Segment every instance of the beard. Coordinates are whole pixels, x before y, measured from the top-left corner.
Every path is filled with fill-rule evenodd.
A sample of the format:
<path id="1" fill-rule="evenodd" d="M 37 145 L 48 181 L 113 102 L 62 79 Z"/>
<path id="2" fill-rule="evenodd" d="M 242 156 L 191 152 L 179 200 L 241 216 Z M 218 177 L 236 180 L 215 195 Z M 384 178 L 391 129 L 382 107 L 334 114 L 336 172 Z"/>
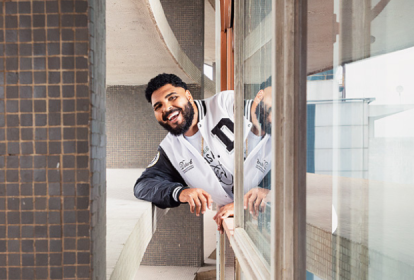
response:
<path id="1" fill-rule="evenodd" d="M 194 116 L 194 109 L 189 101 L 187 101 L 189 102 L 185 105 L 184 110 L 179 108 L 173 109 L 168 112 L 163 116 L 163 121 L 167 120 L 167 115 L 168 115 L 176 111 L 178 111 L 182 114 L 183 118 L 184 119 L 182 123 L 178 124 L 175 128 L 171 127 L 168 123 L 159 122 L 161 126 L 173 135 L 176 136 L 182 135 L 188 131 L 192 124 Z"/>
<path id="2" fill-rule="evenodd" d="M 271 135 L 271 122 L 269 121 L 270 109 L 261 101 L 256 108 L 256 115 L 259 122 L 262 130 L 266 133 L 270 135 Z"/>

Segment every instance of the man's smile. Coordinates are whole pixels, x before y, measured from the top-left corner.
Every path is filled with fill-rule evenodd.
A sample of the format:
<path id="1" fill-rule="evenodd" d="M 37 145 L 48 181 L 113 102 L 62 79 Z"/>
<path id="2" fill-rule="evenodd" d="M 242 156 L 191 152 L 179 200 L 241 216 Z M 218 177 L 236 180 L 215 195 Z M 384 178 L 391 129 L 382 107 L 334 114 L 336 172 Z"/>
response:
<path id="1" fill-rule="evenodd" d="M 163 121 L 167 121 L 171 123 L 173 123 L 177 120 L 180 115 L 181 111 L 181 109 L 175 108 L 177 109 L 172 109 L 172 110 L 163 115 Z"/>
<path id="2" fill-rule="evenodd" d="M 188 131 L 192 124 L 194 117 L 194 109 L 191 103 L 187 100 L 186 104 L 182 107 L 181 106 L 185 101 L 174 106 L 172 103 L 167 111 L 159 112 L 159 116 L 158 120 L 159 124 L 172 134 L 176 136 L 183 134 Z"/>
<path id="3" fill-rule="evenodd" d="M 169 121 L 172 122 L 177 119 L 180 112 L 178 111 L 171 113 L 168 118 Z"/>

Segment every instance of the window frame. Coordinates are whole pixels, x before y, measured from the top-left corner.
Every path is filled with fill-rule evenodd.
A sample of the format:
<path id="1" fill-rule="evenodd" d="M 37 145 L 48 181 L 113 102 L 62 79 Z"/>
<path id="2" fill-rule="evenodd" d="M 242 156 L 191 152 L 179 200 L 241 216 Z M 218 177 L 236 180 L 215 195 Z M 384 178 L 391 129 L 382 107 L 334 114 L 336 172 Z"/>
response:
<path id="1" fill-rule="evenodd" d="M 243 149 L 244 65 L 243 41 L 244 19 L 244 1 L 234 1 L 234 42 L 235 134 L 235 159 L 234 234 L 229 239 L 241 269 L 247 279 L 306 279 L 306 84 L 307 0 L 272 0 L 272 15 L 273 35 L 272 46 L 272 78 L 274 86 L 272 88 L 272 105 L 274 109 L 272 116 L 272 131 L 274 131 L 272 139 L 272 193 L 272 213 L 271 224 L 272 232 L 270 269 L 264 262 L 259 252 L 244 229 L 243 188 Z M 240 279 L 240 274 L 236 274 L 236 279 Z"/>

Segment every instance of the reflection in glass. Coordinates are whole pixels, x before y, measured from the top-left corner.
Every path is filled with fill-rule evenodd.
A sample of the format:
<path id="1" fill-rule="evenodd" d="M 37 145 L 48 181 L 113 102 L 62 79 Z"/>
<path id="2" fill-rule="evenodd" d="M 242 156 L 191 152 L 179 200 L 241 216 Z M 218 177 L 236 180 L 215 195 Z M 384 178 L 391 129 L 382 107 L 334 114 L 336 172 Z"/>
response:
<path id="1" fill-rule="evenodd" d="M 311 267 L 311 272 L 323 279 L 414 279 L 414 227 L 414 205 L 412 201 L 414 194 L 414 89 L 413 83 L 414 43 L 414 17 L 414 2 L 409 0 L 391 1 L 374 0 L 355 9 L 344 1 L 335 1 L 334 9 L 340 29 L 332 48 L 333 67 L 319 67 L 326 70 L 308 77 L 308 131 L 307 222 L 308 226 L 307 239 L 308 250 L 307 268 Z M 325 219 L 331 203 L 335 208 L 332 218 L 338 222 L 334 228 Z M 308 60 L 315 60 L 315 56 L 309 55 Z"/>
<path id="2" fill-rule="evenodd" d="M 272 152 L 271 147 L 271 43 L 272 30 L 271 19 L 271 0 L 245 0 L 244 53 L 244 80 L 246 112 L 245 117 L 250 121 L 249 126 L 244 128 L 245 142 L 244 182 L 245 202 L 245 223 L 244 227 L 265 262 L 269 265 L 270 259 L 270 212 L 270 196 L 271 186 L 270 173 Z"/>

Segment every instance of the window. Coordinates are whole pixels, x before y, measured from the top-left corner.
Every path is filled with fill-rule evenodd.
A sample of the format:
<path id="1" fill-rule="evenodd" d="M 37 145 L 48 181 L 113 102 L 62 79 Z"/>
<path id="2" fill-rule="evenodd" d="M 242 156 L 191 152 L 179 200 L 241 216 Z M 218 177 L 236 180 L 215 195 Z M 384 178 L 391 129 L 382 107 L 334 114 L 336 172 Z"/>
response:
<path id="1" fill-rule="evenodd" d="M 306 164 L 301 159 L 306 159 L 306 143 L 303 137 L 306 133 L 306 96 L 305 85 L 306 75 L 305 68 L 306 62 L 305 37 L 301 36 L 305 31 L 306 7 L 295 1 L 247 0 L 235 3 L 235 90 L 236 110 L 235 136 L 236 154 L 235 231 L 231 243 L 239 260 L 242 274 L 245 279 L 291 279 L 305 277 L 305 250 Z M 254 198 L 251 203 L 247 203 L 247 210 L 243 209 L 243 198 L 247 193 L 247 198 Z M 274 2 L 278 7 L 271 7 Z M 290 31 L 298 30 L 297 34 Z"/>
<path id="2" fill-rule="evenodd" d="M 325 279 L 339 278 L 344 279 L 408 279 L 414 277 L 413 230 L 406 222 L 414 220 L 414 209 L 410 201 L 414 191 L 413 161 L 414 149 L 414 138 L 412 122 L 414 102 L 412 83 L 414 55 L 413 25 L 414 3 L 410 1 L 375 1 L 359 1 L 357 6 L 353 6 L 352 1 L 332 1 L 331 11 L 334 16 L 328 28 L 334 31 L 333 43 L 329 37 L 320 45 L 326 45 L 323 53 L 312 45 L 312 40 L 316 40 L 318 29 L 311 35 L 308 47 L 308 65 L 311 69 L 307 84 L 308 114 L 308 140 L 312 139 L 308 146 L 307 269 L 316 276 Z M 310 7 L 310 14 L 319 14 L 317 7 Z"/>

